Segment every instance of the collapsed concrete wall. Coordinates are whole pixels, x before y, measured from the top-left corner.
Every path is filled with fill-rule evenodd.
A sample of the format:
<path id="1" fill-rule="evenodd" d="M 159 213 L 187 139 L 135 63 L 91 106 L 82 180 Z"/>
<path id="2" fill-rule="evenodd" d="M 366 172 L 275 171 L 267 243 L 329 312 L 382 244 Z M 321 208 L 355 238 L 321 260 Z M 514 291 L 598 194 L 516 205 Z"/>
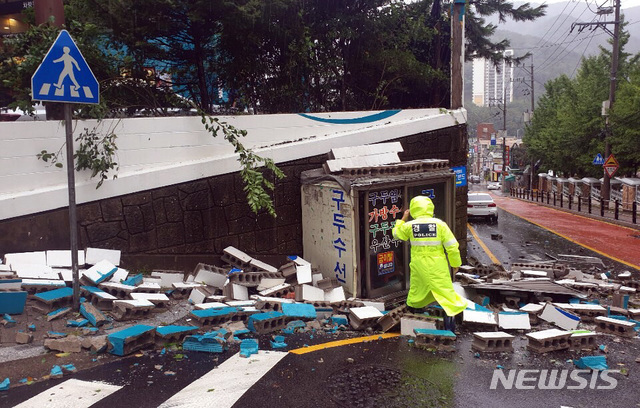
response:
<path id="1" fill-rule="evenodd" d="M 168 269 L 189 269 L 199 262 L 215 262 L 222 249 L 230 245 L 263 259 L 282 259 L 285 255 L 302 254 L 302 225 L 299 175 L 303 171 L 320 167 L 328 157 L 323 154 L 277 164 L 287 176 L 275 184 L 274 203 L 278 217 L 274 218 L 265 213 L 254 215 L 246 203 L 242 181 L 238 173 L 220 175 L 78 205 L 79 246 L 121 249 L 128 268 L 141 267 Z M 61 209 L 0 221 L 0 252 L 4 253 L 69 248 L 68 209 Z M 395 139 L 403 144 L 404 152 L 399 155 L 403 161 L 429 158 L 448 159 L 451 167 L 466 165 L 467 151 L 466 125 L 459 125 Z M 467 187 L 457 187 L 456 192 L 456 217 L 454 231 L 464 255 L 466 251 L 466 215 Z"/>

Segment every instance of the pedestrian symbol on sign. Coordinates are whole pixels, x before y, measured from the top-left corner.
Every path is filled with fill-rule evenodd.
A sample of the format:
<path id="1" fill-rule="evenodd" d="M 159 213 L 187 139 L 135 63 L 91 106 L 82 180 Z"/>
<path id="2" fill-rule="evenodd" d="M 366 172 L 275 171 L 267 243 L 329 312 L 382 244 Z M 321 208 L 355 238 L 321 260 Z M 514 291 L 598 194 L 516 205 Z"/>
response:
<path id="1" fill-rule="evenodd" d="M 89 103 L 94 104 L 99 103 L 99 85 L 92 72 L 72 38 L 66 30 L 62 30 L 32 77 L 32 99 L 40 101 L 78 103 Z"/>

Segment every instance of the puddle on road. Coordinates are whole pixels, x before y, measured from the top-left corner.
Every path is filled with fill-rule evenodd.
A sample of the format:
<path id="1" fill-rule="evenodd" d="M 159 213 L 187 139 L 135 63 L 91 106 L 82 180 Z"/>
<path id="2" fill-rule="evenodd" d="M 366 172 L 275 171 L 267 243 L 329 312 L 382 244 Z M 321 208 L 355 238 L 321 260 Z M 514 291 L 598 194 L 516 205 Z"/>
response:
<path id="1" fill-rule="evenodd" d="M 414 353 L 410 353 L 395 367 L 379 365 L 359 365 L 331 374 L 328 379 L 327 389 L 333 401 L 340 406 L 361 408 L 378 407 L 400 408 L 431 407 L 448 407 L 453 406 L 453 395 L 455 368 L 455 363 L 446 360 L 431 357 L 417 358 Z"/>

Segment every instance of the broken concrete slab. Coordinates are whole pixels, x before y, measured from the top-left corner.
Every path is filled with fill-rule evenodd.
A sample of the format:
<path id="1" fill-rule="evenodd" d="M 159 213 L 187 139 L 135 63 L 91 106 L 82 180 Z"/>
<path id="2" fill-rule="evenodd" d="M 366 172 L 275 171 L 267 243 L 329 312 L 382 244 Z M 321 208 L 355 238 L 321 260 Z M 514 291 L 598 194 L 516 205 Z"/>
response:
<path id="1" fill-rule="evenodd" d="M 82 347 L 81 344 L 81 340 L 78 336 L 70 335 L 63 338 L 49 338 L 44 340 L 44 347 L 50 350 L 64 352 L 81 352 Z"/>
<path id="2" fill-rule="evenodd" d="M 94 353 L 100 353 L 106 351 L 108 344 L 107 335 L 100 336 L 96 336 L 88 337 L 83 338 L 81 344 L 82 348 L 87 349 Z"/>
<path id="3" fill-rule="evenodd" d="M 16 333 L 16 335 L 15 342 L 19 344 L 27 344 L 32 342 L 34 337 L 32 333 L 29 333 L 20 331 Z"/>
<path id="4" fill-rule="evenodd" d="M 477 332 L 473 333 L 474 339 L 471 346 L 473 350 L 483 352 L 513 352 L 513 340 L 515 336 L 509 334 L 501 331 L 496 332 Z"/>
<path id="5" fill-rule="evenodd" d="M 71 307 L 62 307 L 47 314 L 47 321 L 51 321 L 64 316 L 72 310 Z"/>
<path id="6" fill-rule="evenodd" d="M 116 332 L 108 335 L 107 339 L 110 345 L 109 353 L 122 356 L 132 353 L 140 349 L 154 345 L 155 335 L 155 327 L 146 325 L 136 325 Z"/>
<path id="7" fill-rule="evenodd" d="M 578 326 L 580 322 L 580 317 L 574 314 L 548 303 L 545 306 L 541 313 L 540 312 L 539 318 L 550 323 L 552 323 L 561 328 L 565 330 L 575 330 Z"/>

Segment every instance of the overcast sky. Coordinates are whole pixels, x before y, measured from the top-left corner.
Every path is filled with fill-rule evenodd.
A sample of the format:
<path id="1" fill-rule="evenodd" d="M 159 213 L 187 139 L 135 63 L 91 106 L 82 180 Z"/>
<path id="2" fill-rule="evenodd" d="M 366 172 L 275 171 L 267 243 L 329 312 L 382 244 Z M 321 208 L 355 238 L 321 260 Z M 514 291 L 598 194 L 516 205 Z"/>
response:
<path id="1" fill-rule="evenodd" d="M 622 9 L 640 6 L 640 0 L 621 0 L 621 7 Z M 609 6 L 613 6 L 614 2 L 611 0 L 608 1 L 604 0 L 587 0 L 591 4 Z M 536 3 L 540 4 L 544 3 L 549 4 L 562 2 L 567 0 L 553 0 L 541 1 L 531 0 L 530 3 Z M 580 1 L 586 1 L 582 0 Z"/>

